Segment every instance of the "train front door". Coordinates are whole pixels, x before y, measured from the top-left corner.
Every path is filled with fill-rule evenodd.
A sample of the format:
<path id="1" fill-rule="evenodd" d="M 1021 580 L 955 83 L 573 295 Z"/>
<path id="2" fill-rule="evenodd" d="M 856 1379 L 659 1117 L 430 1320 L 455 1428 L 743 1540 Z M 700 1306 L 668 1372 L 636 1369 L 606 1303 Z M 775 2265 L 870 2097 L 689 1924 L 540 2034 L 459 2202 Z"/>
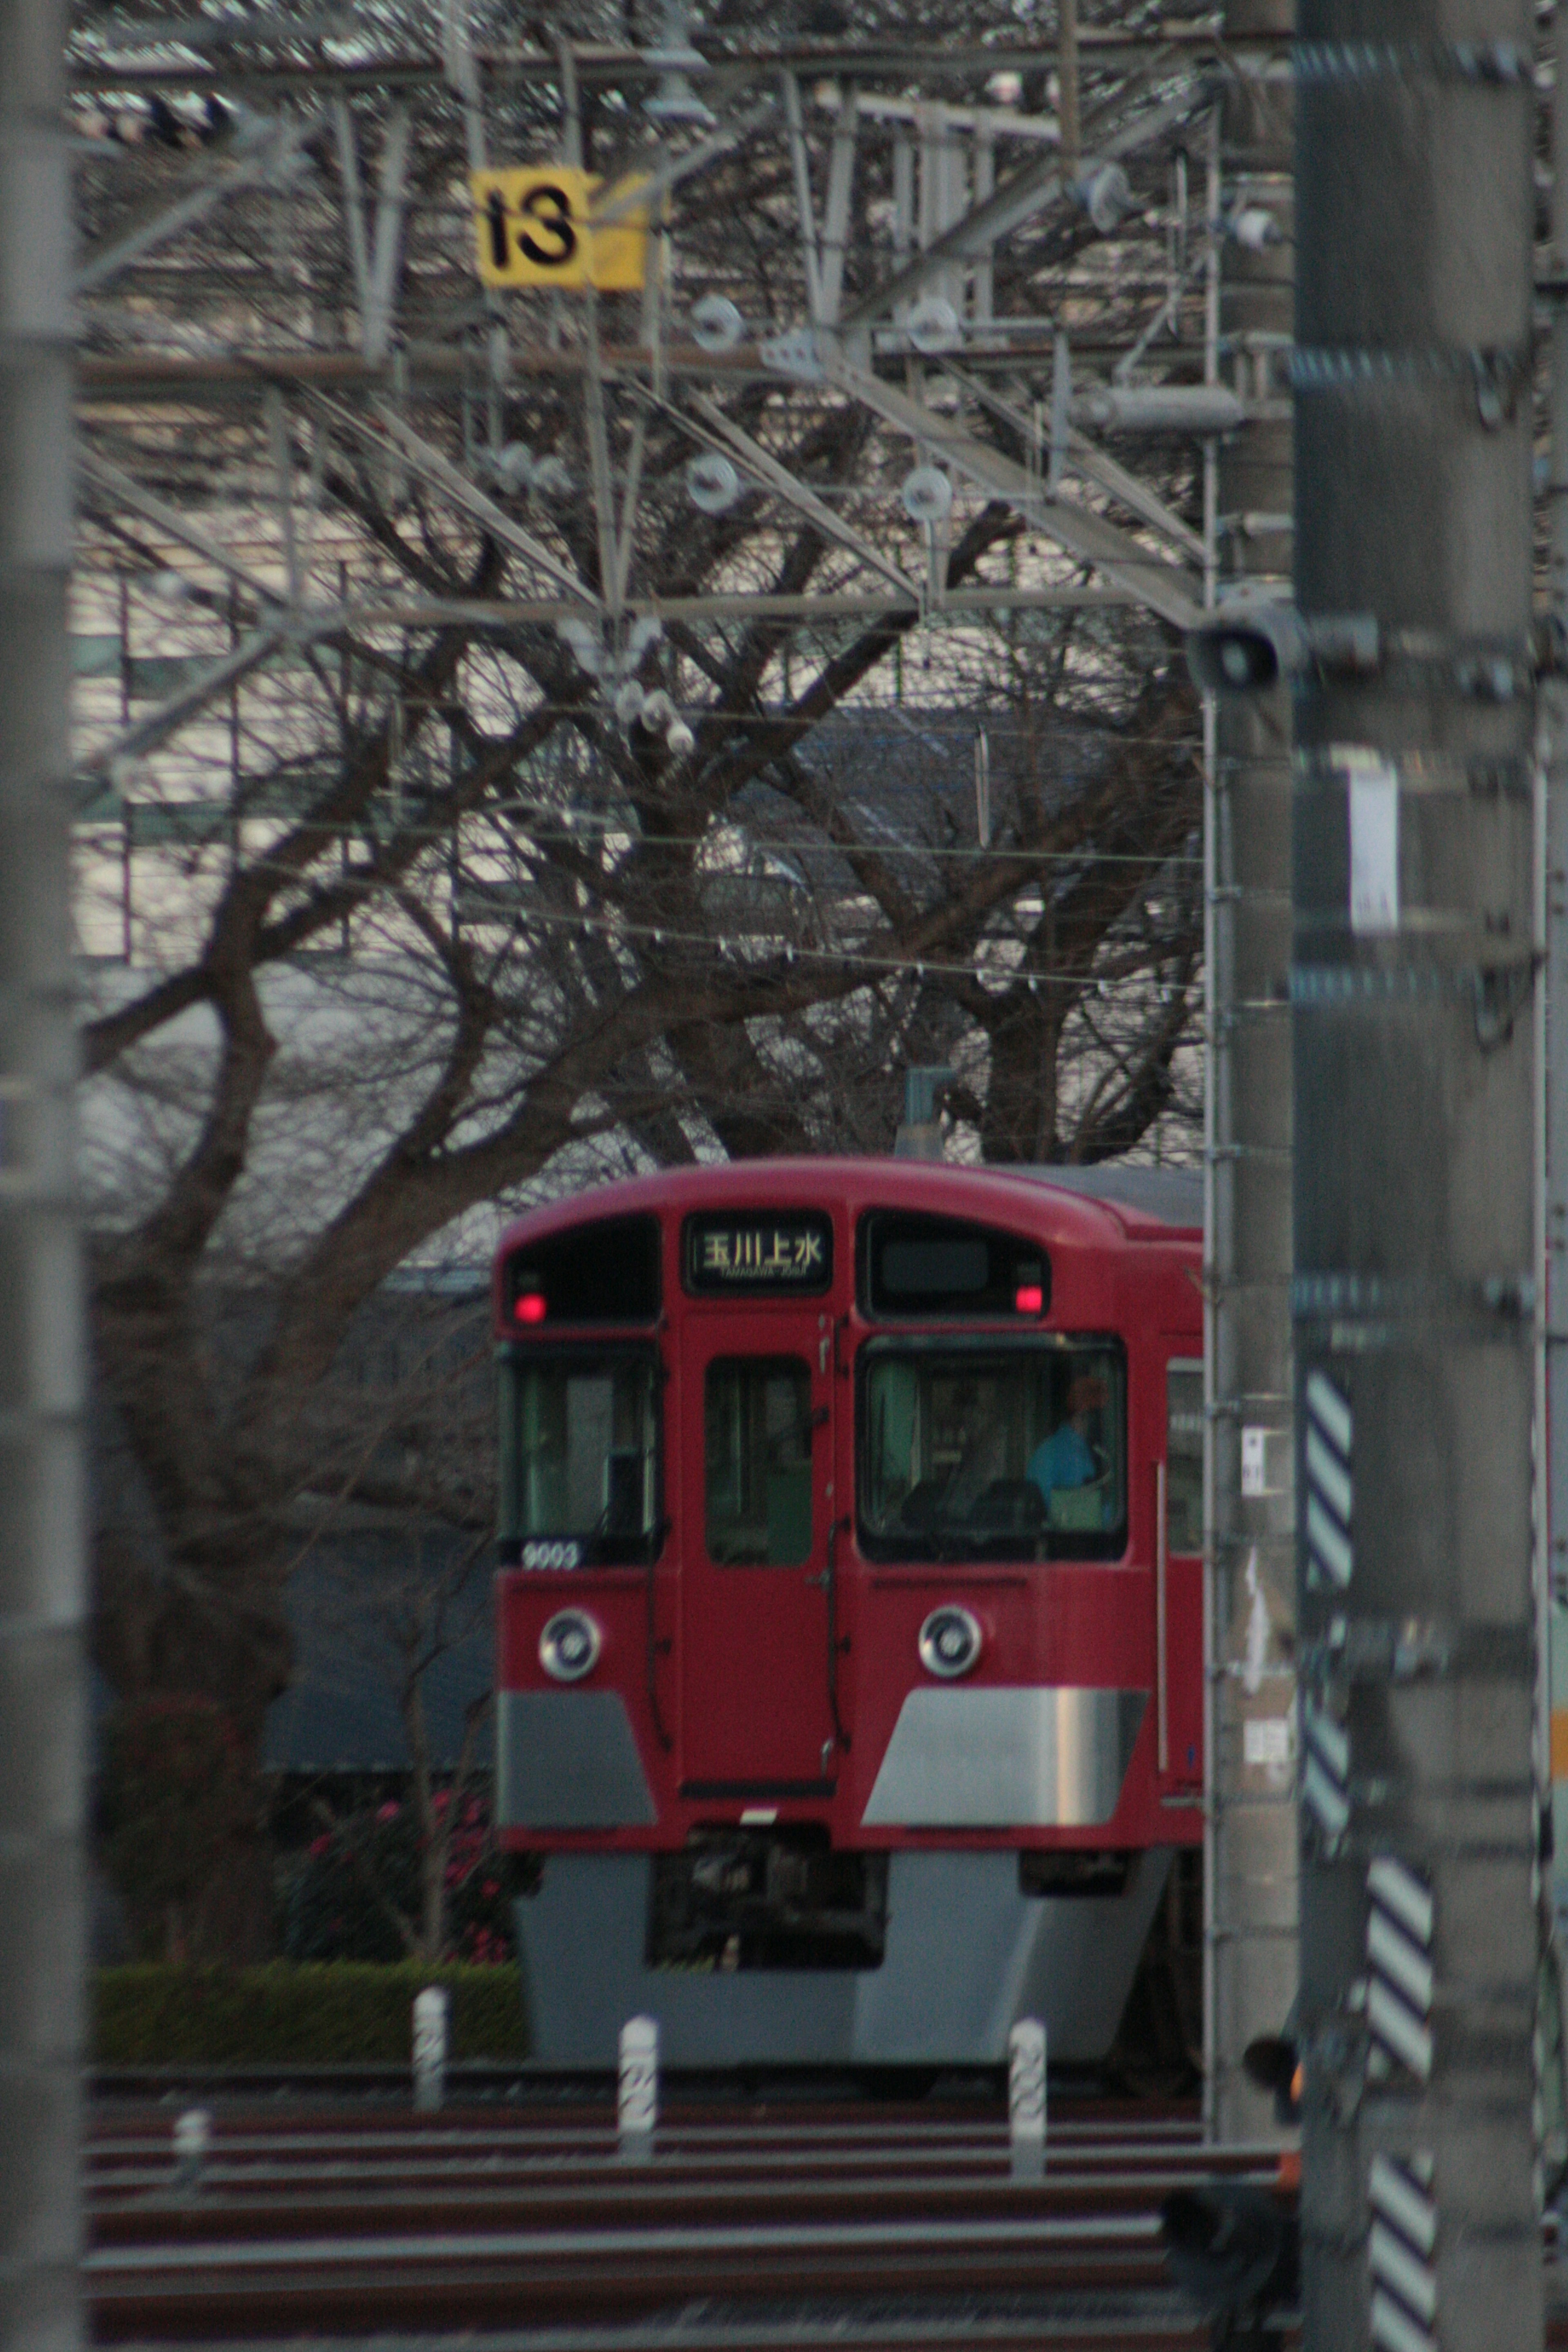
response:
<path id="1" fill-rule="evenodd" d="M 680 1654 L 683 1684 L 681 1779 L 685 1794 L 763 1804 L 793 1795 L 825 1794 L 836 1776 L 830 1639 L 835 1461 L 832 1322 L 826 1309 L 771 1305 L 754 1316 L 692 1313 L 688 1319 L 684 1360 Z"/>

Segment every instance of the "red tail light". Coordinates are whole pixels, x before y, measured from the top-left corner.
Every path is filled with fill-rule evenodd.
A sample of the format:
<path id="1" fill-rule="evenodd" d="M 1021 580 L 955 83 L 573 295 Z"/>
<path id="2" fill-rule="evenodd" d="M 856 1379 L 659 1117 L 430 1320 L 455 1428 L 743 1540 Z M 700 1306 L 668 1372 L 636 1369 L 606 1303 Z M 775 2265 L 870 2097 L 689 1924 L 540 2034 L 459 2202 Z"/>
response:
<path id="1" fill-rule="evenodd" d="M 1017 1287 L 1015 1298 L 1015 1310 L 1020 1314 L 1037 1315 L 1043 1313 L 1044 1304 L 1043 1286 L 1038 1285 L 1025 1285 Z"/>
<path id="2" fill-rule="evenodd" d="M 515 1320 L 527 1325 L 537 1325 L 545 1319 L 547 1312 L 547 1302 L 542 1293 L 531 1292 L 519 1296 L 514 1306 Z"/>

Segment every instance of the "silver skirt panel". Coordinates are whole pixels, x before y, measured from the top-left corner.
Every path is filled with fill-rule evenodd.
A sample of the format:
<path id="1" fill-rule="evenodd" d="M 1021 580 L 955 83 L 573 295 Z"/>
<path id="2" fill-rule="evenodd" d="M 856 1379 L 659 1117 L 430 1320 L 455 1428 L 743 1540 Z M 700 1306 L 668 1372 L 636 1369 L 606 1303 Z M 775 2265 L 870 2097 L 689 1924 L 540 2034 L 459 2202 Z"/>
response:
<path id="1" fill-rule="evenodd" d="M 625 1706 L 617 1693 L 587 1691 L 527 1692 L 502 1691 L 497 1694 L 497 1811 L 502 1827 L 595 1829 L 653 1824 L 658 1818 Z"/>
<path id="2" fill-rule="evenodd" d="M 867 1825 L 969 1828 L 1020 1826 L 1083 1827 L 1105 1822 L 1115 1811 L 1148 1699 L 1143 1691 L 1070 1686 L 920 1688 L 907 1695 L 862 1819 Z"/>
<path id="3" fill-rule="evenodd" d="M 1003 2063 L 1011 2026 L 1021 2016 L 1045 2020 L 1051 2063 L 1098 2062 L 1111 2044 L 1168 1871 L 1170 1849 L 1137 1853 L 1122 1894 L 1036 1897 L 1021 1892 L 1015 1851 L 895 1852 L 890 1855 L 886 1954 L 879 1969 L 862 1970 L 658 1970 L 645 1961 L 652 1865 L 647 1854 L 552 1853 L 539 1892 L 514 1906 L 532 2063 L 552 2068 L 614 2068 L 622 2022 L 638 2013 L 658 2019 L 662 2065 L 723 2068 L 752 2060 L 777 2063 Z"/>

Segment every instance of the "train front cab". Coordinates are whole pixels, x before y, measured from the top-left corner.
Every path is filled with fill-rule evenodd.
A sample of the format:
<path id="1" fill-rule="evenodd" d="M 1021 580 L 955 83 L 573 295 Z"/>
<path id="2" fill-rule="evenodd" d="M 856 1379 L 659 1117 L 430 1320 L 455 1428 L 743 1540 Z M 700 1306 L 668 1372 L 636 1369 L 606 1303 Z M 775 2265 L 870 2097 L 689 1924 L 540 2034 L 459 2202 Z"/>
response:
<path id="1" fill-rule="evenodd" d="M 875 1163 L 766 1163 L 623 1187 L 513 1229 L 497 1268 L 503 1405 L 499 1803 L 506 1842 L 546 1854 L 540 1890 L 517 1906 L 535 2057 L 546 2065 L 608 2065 L 627 2015 L 654 2014 L 669 2063 L 994 2063 L 1018 2015 L 1044 2015 L 1055 2061 L 1094 2060 L 1110 2044 L 1175 1843 L 1196 1842 L 1201 1824 L 1200 1327 L 1191 1238 L 1016 1181 Z"/>

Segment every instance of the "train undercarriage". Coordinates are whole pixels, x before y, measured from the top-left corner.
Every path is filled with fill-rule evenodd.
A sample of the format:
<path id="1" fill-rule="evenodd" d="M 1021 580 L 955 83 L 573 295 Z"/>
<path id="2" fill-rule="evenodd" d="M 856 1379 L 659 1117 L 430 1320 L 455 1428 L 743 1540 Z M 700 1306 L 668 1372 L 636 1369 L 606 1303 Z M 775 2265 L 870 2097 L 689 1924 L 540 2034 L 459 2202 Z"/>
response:
<path id="1" fill-rule="evenodd" d="M 1004 2062 L 1012 2023 L 1029 2014 L 1045 2019 L 1052 2064 L 1100 2063 L 1111 2049 L 1172 1862 L 1168 1847 L 1107 1860 L 1074 1853 L 1071 1871 L 1021 1867 L 1016 1851 L 945 1849 L 868 1853 L 834 1852 L 807 1836 L 723 1831 L 674 1853 L 554 1853 L 546 1859 L 536 1893 L 518 1901 L 516 1921 L 535 2063 L 558 2068 L 613 2066 L 622 2023 L 639 2013 L 658 2021 L 663 2063 L 679 2067 L 725 2067 L 743 2061 L 779 2065 L 970 2066 Z"/>

